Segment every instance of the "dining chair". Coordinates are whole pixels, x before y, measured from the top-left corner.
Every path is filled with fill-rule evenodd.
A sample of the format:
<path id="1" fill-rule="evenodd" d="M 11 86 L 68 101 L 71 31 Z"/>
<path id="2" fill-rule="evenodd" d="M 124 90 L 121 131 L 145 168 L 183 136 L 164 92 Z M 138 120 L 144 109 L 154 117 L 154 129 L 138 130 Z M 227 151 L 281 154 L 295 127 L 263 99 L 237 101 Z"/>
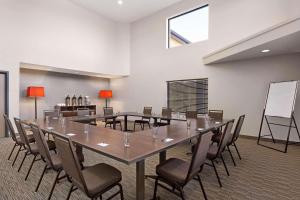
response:
<path id="1" fill-rule="evenodd" d="M 46 117 L 51 117 L 51 118 L 55 117 L 58 118 L 59 116 L 59 110 L 45 110 L 43 111 L 44 113 L 44 119 L 45 121 Z"/>
<path id="2" fill-rule="evenodd" d="M 196 111 L 186 111 L 186 119 L 190 118 L 191 119 L 196 119 L 198 115 L 198 112 Z"/>
<path id="3" fill-rule="evenodd" d="M 159 122 L 157 122 L 156 126 L 165 126 L 170 124 L 170 119 L 172 116 L 172 110 L 171 108 L 163 107 L 162 110 L 162 114 L 161 112 L 162 117 L 160 118 Z"/>
<path id="4" fill-rule="evenodd" d="M 157 178 L 156 176 L 155 185 L 153 199 L 156 199 L 157 191 L 158 186 L 159 186 L 167 190 L 180 197 L 184 200 L 185 196 L 183 189 L 190 181 L 194 179 L 199 181 L 200 186 L 205 200 L 207 200 L 207 196 L 204 188 L 199 174 L 200 174 L 204 166 L 206 159 L 212 135 L 213 133 L 209 132 L 203 134 L 198 137 L 194 152 L 192 158 L 190 162 L 175 158 L 171 158 L 160 164 L 156 168 Z M 161 184 L 160 181 L 170 186 L 171 188 Z"/>
<path id="5" fill-rule="evenodd" d="M 149 127 L 150 130 L 151 126 L 150 123 L 151 117 L 147 117 L 147 114 L 148 115 L 152 115 L 152 107 L 144 107 L 143 111 L 143 115 L 146 115 L 146 116 L 143 116 L 141 119 L 137 120 L 134 121 L 134 130 L 135 132 L 136 123 L 137 125 L 138 123 L 143 131 L 146 123 Z"/>
<path id="6" fill-rule="evenodd" d="M 100 197 L 102 200 L 102 195 L 116 186 L 118 186 L 119 190 L 108 198 L 109 200 L 119 194 L 120 194 L 122 200 L 124 199 L 122 186 L 120 183 L 122 179 L 122 175 L 119 170 L 111 166 L 104 163 L 100 163 L 86 168 L 81 171 L 78 158 L 74 150 L 74 147 L 71 139 L 59 134 L 55 135 L 55 143 L 58 150 L 58 154 L 61 158 L 63 168 L 70 180 L 72 184 L 67 197 L 67 200 L 70 198 L 72 192 L 78 189 L 82 191 L 90 198 L 95 200 Z"/>
<path id="7" fill-rule="evenodd" d="M 223 119 L 223 110 L 209 110 L 208 112 L 208 116 L 214 120 L 217 121 L 222 121 Z M 221 128 L 211 131 L 215 134 L 212 137 L 212 141 L 215 142 L 216 142 L 216 138 L 219 137 L 221 137 L 222 132 L 222 128 Z"/>
<path id="8" fill-rule="evenodd" d="M 232 160 L 234 164 L 235 167 L 236 165 L 236 164 L 230 149 L 230 146 L 233 146 L 235 149 L 237 153 L 240 160 L 241 160 L 241 157 L 239 151 L 235 142 L 236 142 L 240 135 L 241 129 L 244 122 L 245 116 L 246 115 L 241 115 L 239 118 L 234 130 L 233 134 L 231 134 L 231 138 L 230 136 L 227 146 L 227 148 L 230 154 Z"/>
<path id="9" fill-rule="evenodd" d="M 43 178 L 46 171 L 50 170 L 54 170 L 56 173 L 55 179 L 52 185 L 50 192 L 48 196 L 48 200 L 50 200 L 53 193 L 53 191 L 57 182 L 63 178 L 67 177 L 65 176 L 59 177 L 63 169 L 62 166 L 62 162 L 58 154 L 50 154 L 50 152 L 44 134 L 40 128 L 39 126 L 32 124 L 31 127 L 38 149 L 39 153 L 41 156 L 43 160 L 46 163 L 43 169 L 42 173 L 40 177 L 37 185 L 35 189 L 35 192 L 37 192 L 39 188 L 41 182 Z"/>
<path id="10" fill-rule="evenodd" d="M 230 175 L 222 154 L 226 147 L 230 138 L 231 132 L 233 126 L 234 120 L 231 120 L 226 123 L 226 124 L 222 134 L 221 139 L 219 144 L 214 143 L 209 146 L 208 154 L 207 155 L 207 159 L 211 161 L 211 165 L 214 169 L 215 173 L 219 183 L 220 187 L 222 187 L 222 184 L 220 179 L 214 162 L 217 158 L 221 158 L 223 164 L 225 169 L 228 176 Z M 209 165 L 208 162 L 207 164 Z"/>
<path id="11" fill-rule="evenodd" d="M 18 130 L 20 137 L 21 141 L 25 144 L 24 145 L 26 151 L 24 154 L 24 156 L 18 169 L 18 173 L 20 171 L 23 164 L 27 156 L 33 155 L 33 159 L 30 165 L 26 175 L 25 180 L 27 180 L 33 165 L 36 161 L 41 160 L 36 158 L 39 154 L 39 151 L 36 143 L 30 143 L 25 131 L 23 124 L 21 120 L 17 118 L 14 118 L 16 126 Z M 55 145 L 53 141 L 47 140 L 47 144 L 49 149 L 55 151 Z"/>
<path id="12" fill-rule="evenodd" d="M 104 116 L 112 116 L 114 114 L 113 109 L 113 107 L 104 107 L 103 110 L 104 112 Z M 113 119 L 112 117 L 110 118 L 105 118 L 105 126 L 106 128 L 108 124 L 110 128 L 112 128 L 114 121 L 113 123 Z M 120 129 L 122 130 L 122 123 L 120 119 L 119 121 L 116 117 L 115 121 L 115 125 L 120 125 Z"/>
<path id="13" fill-rule="evenodd" d="M 12 124 L 10 119 L 9 118 L 6 114 L 3 115 L 5 123 L 9 131 L 10 135 L 11 136 L 13 141 L 14 141 L 14 145 L 9 155 L 8 159 L 9 161 L 16 147 L 19 147 L 12 164 L 13 167 L 14 165 L 16 160 L 21 150 L 22 152 L 25 148 L 24 145 L 25 145 L 22 141 L 20 137 L 15 131 L 15 130 Z M 27 135 L 29 143 L 31 143 L 35 142 L 33 135 Z"/>

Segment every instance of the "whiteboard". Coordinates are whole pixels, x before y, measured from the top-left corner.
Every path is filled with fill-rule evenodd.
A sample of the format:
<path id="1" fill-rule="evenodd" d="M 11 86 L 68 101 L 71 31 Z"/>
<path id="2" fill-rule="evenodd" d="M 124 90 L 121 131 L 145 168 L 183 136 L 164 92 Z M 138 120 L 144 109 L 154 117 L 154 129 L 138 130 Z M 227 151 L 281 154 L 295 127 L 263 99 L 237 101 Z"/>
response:
<path id="1" fill-rule="evenodd" d="M 283 82 L 271 83 L 270 85 L 266 103 L 265 110 L 265 115 L 270 116 L 289 118 L 290 118 L 293 111 L 297 92 L 298 81 L 285 81 L 287 82 Z"/>

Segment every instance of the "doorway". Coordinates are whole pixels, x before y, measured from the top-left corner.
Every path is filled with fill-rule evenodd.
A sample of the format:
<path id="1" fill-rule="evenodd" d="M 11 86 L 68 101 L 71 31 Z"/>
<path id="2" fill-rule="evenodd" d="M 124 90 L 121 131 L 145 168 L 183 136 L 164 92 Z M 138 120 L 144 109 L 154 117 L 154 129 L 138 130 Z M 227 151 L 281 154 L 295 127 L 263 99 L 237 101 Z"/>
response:
<path id="1" fill-rule="evenodd" d="M 4 121 L 3 114 L 8 114 L 8 72 L 4 72 L 0 71 L 0 138 L 9 136 L 8 135 L 8 132 Z"/>

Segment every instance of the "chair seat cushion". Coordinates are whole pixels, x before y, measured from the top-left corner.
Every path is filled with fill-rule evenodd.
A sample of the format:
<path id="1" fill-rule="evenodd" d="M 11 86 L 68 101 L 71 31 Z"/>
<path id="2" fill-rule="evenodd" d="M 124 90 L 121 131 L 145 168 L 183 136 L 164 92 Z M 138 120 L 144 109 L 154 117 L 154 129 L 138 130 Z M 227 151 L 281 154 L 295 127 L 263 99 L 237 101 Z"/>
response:
<path id="1" fill-rule="evenodd" d="M 184 183 L 185 181 L 187 176 L 190 164 L 187 162 L 180 159 L 175 158 L 171 158 L 160 164 L 156 167 L 156 171 L 157 175 L 161 177 L 171 183 L 185 184 Z"/>
<path id="2" fill-rule="evenodd" d="M 36 143 L 31 143 L 30 145 L 31 153 L 34 155 L 38 155 L 39 153 L 38 147 Z"/>
<path id="3" fill-rule="evenodd" d="M 60 156 L 57 155 L 57 154 L 53 154 L 52 153 L 51 158 L 53 165 L 54 170 L 57 170 L 62 169 L 62 162 Z"/>
<path id="4" fill-rule="evenodd" d="M 29 143 L 31 143 L 35 142 L 35 140 L 32 134 L 31 135 L 27 135 L 27 136 Z M 20 136 L 18 136 L 16 137 L 17 141 L 16 140 L 17 144 L 22 145 L 23 145 L 23 141 L 22 143 Z"/>
<path id="5" fill-rule="evenodd" d="M 211 160 L 212 160 L 213 158 L 214 160 L 217 155 L 219 146 L 215 143 L 214 143 L 210 145 L 207 155 L 207 158 Z"/>
<path id="6" fill-rule="evenodd" d="M 116 184 L 120 182 L 122 178 L 121 172 L 117 169 L 111 166 L 104 163 L 100 163 L 100 164 L 85 168 L 86 169 L 82 170 L 82 174 L 86 183 L 89 196 L 93 196 L 103 191 L 107 188 Z"/>
<path id="7" fill-rule="evenodd" d="M 211 140 L 214 142 L 219 143 L 221 139 L 222 134 L 216 133 L 218 134 L 215 134 L 213 135 Z"/>

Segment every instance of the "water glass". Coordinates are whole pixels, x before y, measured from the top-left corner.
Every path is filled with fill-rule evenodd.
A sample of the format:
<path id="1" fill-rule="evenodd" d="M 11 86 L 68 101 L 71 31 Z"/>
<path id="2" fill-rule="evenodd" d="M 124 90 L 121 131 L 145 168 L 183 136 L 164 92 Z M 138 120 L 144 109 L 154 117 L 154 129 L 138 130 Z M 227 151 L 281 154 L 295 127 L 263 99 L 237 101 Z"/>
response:
<path id="1" fill-rule="evenodd" d="M 151 130 L 152 134 L 152 138 L 155 139 L 159 138 L 158 137 L 158 135 L 159 127 L 153 127 Z"/>
<path id="2" fill-rule="evenodd" d="M 187 129 L 190 129 L 191 125 L 191 120 L 189 119 L 187 119 L 186 123 L 187 121 Z"/>
<path id="3" fill-rule="evenodd" d="M 84 132 L 85 134 L 89 133 L 89 131 L 90 125 L 88 124 L 84 124 Z"/>
<path id="4" fill-rule="evenodd" d="M 124 145 L 126 148 L 130 147 L 130 140 L 129 142 L 130 133 L 128 132 L 124 132 Z"/>

